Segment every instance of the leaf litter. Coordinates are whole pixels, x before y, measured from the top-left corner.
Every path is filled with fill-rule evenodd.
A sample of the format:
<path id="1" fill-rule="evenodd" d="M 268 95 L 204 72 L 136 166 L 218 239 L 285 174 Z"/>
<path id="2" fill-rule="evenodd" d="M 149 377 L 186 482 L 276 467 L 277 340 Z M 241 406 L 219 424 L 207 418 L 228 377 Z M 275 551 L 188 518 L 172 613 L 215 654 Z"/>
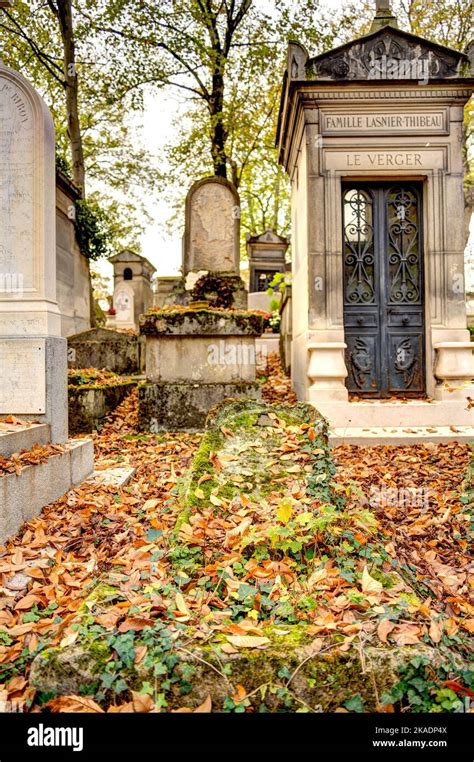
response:
<path id="1" fill-rule="evenodd" d="M 137 431 L 137 393 L 135 389 L 111 416 L 103 429 L 93 435 L 98 468 L 126 463 L 136 468 L 134 479 L 122 489 L 86 482 L 43 510 L 41 515 L 23 526 L 19 534 L 0 549 L 0 697 L 30 711 L 39 711 L 45 701 L 28 681 L 32 657 L 46 647 L 75 643 L 80 612 L 88 605 L 95 624 L 111 634 L 141 633 L 160 619 L 175 638 L 186 624 L 198 643 L 219 632 L 225 640 L 222 650 L 230 654 L 244 648 L 265 649 L 268 645 L 265 629 L 270 622 L 284 629 L 288 623 L 304 623 L 314 638 L 316 654 L 326 639 L 338 634 L 342 650 L 358 639 L 363 642 L 372 637 L 382 644 L 451 643 L 462 648 L 473 630 L 472 567 L 467 529 L 469 502 L 472 498 L 465 480 L 471 457 L 470 447 L 461 444 L 361 447 L 339 446 L 332 452 L 336 468 L 330 490 L 345 501 L 343 521 L 329 513 L 326 499 L 309 494 L 290 472 L 293 462 L 300 469 L 309 458 L 297 445 L 297 431 L 287 427 L 276 455 L 290 466 L 284 486 L 285 500 L 271 498 L 254 503 L 243 491 L 239 501 L 216 496 L 193 510 L 192 517 L 180 527 L 180 542 L 187 559 L 180 565 L 172 555 L 179 511 L 178 484 L 189 468 L 202 436 L 194 434 L 147 435 Z M 263 394 L 267 402 L 294 403 L 295 398 L 276 358 L 270 358 Z M 52 711 L 103 711 L 104 703 L 87 696 L 57 696 L 45 704 Z M 107 711 L 161 711 L 151 695 L 128 691 L 128 699 L 108 702 Z M 89 602 L 101 581 L 113 586 L 110 598 L 95 606 Z M 133 653 L 135 664 L 147 658 L 147 646 L 139 645 Z M 245 701 L 245 686 L 237 686 L 237 700 Z M 375 549 L 374 537 L 382 538 L 383 555 Z M 212 709 L 209 697 L 196 712 Z M 211 452 L 213 466 L 219 472 L 219 457 Z M 451 683 L 468 692 L 455 675 Z M 319 485 L 324 487 L 327 475 L 320 473 Z M 315 451 L 311 429 L 305 432 Z M 326 520 L 315 522 L 326 511 Z"/>

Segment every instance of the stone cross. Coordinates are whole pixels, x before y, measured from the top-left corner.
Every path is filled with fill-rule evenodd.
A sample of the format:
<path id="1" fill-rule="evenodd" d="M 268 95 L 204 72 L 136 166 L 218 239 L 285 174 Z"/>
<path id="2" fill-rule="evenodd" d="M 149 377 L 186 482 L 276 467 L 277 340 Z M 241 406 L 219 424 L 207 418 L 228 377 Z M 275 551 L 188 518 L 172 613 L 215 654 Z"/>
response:
<path id="1" fill-rule="evenodd" d="M 376 0 L 376 12 L 370 31 L 373 32 L 387 25 L 397 28 L 398 26 L 397 18 L 393 13 L 391 7 L 390 0 Z"/>

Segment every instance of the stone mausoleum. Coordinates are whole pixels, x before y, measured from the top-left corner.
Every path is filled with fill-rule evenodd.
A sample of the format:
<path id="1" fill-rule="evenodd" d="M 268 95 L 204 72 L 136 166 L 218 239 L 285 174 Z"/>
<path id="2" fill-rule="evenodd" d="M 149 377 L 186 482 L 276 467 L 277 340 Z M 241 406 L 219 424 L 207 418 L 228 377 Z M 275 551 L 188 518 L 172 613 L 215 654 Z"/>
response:
<path id="1" fill-rule="evenodd" d="M 154 298 L 152 282 L 156 269 L 146 258 L 129 250 L 125 250 L 109 258 L 114 268 L 114 288 L 113 305 L 116 312 L 114 324 L 117 328 L 124 328 L 137 329 L 140 315 L 146 312 L 148 308 L 152 306 Z"/>
<path id="2" fill-rule="evenodd" d="M 439 438 L 454 436 L 449 427 L 458 427 L 457 438 L 473 436 L 474 414 L 469 398 L 474 398 L 474 358 L 467 328 L 463 261 L 468 231 L 464 194 L 463 113 L 472 91 L 469 59 L 463 54 L 400 30 L 387 1 L 380 2 L 369 34 L 313 58 L 298 43 L 290 43 L 282 94 L 277 137 L 280 161 L 286 168 L 292 183 L 293 316 L 292 376 L 297 398 L 313 402 L 345 441 L 356 441 L 362 430 L 372 427 L 375 437 L 383 426 L 389 442 L 406 426 L 415 437 L 425 427 L 438 427 Z"/>

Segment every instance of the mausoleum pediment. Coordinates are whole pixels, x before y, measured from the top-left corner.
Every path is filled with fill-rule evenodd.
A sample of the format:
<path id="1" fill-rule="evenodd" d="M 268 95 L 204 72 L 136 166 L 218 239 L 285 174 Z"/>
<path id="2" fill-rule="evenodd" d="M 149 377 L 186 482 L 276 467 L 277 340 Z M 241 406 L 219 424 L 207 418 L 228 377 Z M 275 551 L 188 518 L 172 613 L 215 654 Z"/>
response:
<path id="1" fill-rule="evenodd" d="M 346 81 L 375 80 L 402 80 L 407 79 L 421 81 L 460 77 L 469 74 L 469 59 L 463 53 L 440 45 L 398 29 L 389 24 L 364 36 L 332 50 L 311 58 L 301 46 L 295 43 L 290 44 L 288 73 L 290 79 Z"/>

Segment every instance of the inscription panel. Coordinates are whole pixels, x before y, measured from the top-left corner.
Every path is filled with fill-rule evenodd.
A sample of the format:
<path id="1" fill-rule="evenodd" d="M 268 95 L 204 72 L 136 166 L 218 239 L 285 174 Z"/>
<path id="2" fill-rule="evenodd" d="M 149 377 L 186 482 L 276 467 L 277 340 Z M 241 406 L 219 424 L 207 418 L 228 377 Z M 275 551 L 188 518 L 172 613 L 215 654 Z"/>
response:
<path id="1" fill-rule="evenodd" d="M 10 274 L 21 275 L 24 289 L 34 289 L 35 262 L 32 253 L 34 234 L 34 122 L 30 104 L 25 95 L 11 80 L 0 76 L 0 274 Z"/>
<path id="2" fill-rule="evenodd" d="M 352 151 L 345 149 L 323 149 L 324 163 L 324 170 L 379 170 L 419 170 L 446 169 L 446 151 L 441 148 L 437 150 L 409 149 L 388 150 L 379 149 Z"/>
<path id="3" fill-rule="evenodd" d="M 397 133 L 428 134 L 449 134 L 447 109 L 440 109 L 431 111 L 415 112 L 368 112 L 363 110 L 347 112 L 321 112 L 322 135 L 377 134 Z"/>
<path id="4" fill-rule="evenodd" d="M 42 414 L 46 413 L 46 375 L 45 340 L 39 339 L 0 339 L 0 414 L 23 414 L 27 415 Z"/>

